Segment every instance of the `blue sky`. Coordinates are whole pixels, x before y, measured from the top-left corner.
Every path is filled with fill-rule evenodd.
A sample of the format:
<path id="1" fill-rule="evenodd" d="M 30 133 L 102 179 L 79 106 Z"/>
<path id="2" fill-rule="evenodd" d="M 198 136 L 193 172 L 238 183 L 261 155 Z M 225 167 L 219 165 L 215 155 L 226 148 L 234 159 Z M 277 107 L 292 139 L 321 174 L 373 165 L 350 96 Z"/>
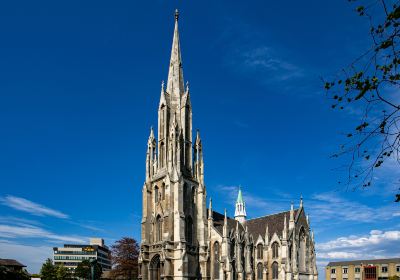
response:
<path id="1" fill-rule="evenodd" d="M 352 130 L 360 116 L 356 107 L 340 112 L 331 111 L 320 78 L 334 74 L 369 46 L 367 23 L 356 15 L 348 1 L 252 1 L 236 1 L 113 1 L 20 1 L 2 1 L 0 8 L 0 258 L 15 258 L 28 265 L 29 272 L 38 272 L 41 264 L 52 252 L 51 247 L 70 242 L 85 242 L 92 236 L 104 237 L 108 245 L 123 236 L 140 237 L 141 189 L 144 181 L 146 144 L 150 126 L 155 125 L 161 81 L 166 79 L 173 31 L 173 15 L 175 8 L 181 9 L 180 30 L 185 80 L 190 81 L 194 127 L 200 129 L 204 146 L 205 174 L 208 195 L 213 198 L 213 207 L 222 212 L 225 207 L 232 216 L 237 187 L 242 186 L 249 216 L 254 217 L 289 209 L 291 200 L 298 204 L 301 194 L 315 233 L 320 270 L 329 260 L 368 257 L 391 257 L 400 251 L 400 208 L 392 202 L 396 187 L 393 183 L 399 174 L 398 166 L 390 165 L 376 176 L 376 185 L 368 190 L 349 191 L 336 185 L 340 174 L 332 170 L 341 164 L 330 158 L 343 138 L 342 133 Z"/>

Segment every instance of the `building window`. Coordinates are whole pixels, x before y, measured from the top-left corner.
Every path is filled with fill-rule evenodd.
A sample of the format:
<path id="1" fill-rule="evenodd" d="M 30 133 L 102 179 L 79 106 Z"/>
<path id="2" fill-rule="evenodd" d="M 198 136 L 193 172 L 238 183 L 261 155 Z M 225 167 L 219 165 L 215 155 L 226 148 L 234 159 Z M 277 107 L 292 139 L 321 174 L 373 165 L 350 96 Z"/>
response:
<path id="1" fill-rule="evenodd" d="M 348 278 L 343 278 L 343 280 L 348 280 Z"/>
<path id="2" fill-rule="evenodd" d="M 383 273 L 387 273 L 388 271 L 388 267 L 386 266 L 382 266 L 381 269 L 382 274 Z"/>
<path id="3" fill-rule="evenodd" d="M 195 187 L 192 187 L 191 200 L 192 207 L 194 207 L 194 206 L 196 202 L 196 191 Z"/>
<path id="4" fill-rule="evenodd" d="M 258 263 L 257 266 L 257 278 L 258 280 L 262 280 L 263 278 L 263 267 L 262 263 Z"/>
<path id="5" fill-rule="evenodd" d="M 399 265 L 397 266 L 396 267 L 396 272 L 400 272 L 400 265 Z"/>
<path id="6" fill-rule="evenodd" d="M 336 278 L 331 278 L 331 280 L 336 280 Z"/>
<path id="7" fill-rule="evenodd" d="M 186 242 L 190 244 L 194 243 L 193 242 L 193 222 L 191 217 L 189 216 L 186 220 Z"/>
<path id="8" fill-rule="evenodd" d="M 220 243 L 216 242 L 214 244 L 214 279 L 219 279 L 220 266 L 219 259 L 219 244 Z"/>
<path id="9" fill-rule="evenodd" d="M 299 256 L 298 254 L 299 262 L 299 270 L 301 271 L 305 271 L 306 269 L 306 236 L 304 228 L 301 228 L 301 230 L 299 236 Z"/>
<path id="10" fill-rule="evenodd" d="M 343 268 L 343 274 L 348 274 L 348 268 Z"/>
<path id="11" fill-rule="evenodd" d="M 162 224 L 161 217 L 159 214 L 156 219 L 156 228 L 155 226 L 156 230 L 155 235 L 156 242 L 161 241 L 162 239 Z"/>
<path id="12" fill-rule="evenodd" d="M 276 242 L 275 241 L 272 245 L 272 257 L 274 258 L 278 258 L 279 256 L 279 244 Z"/>
<path id="13" fill-rule="evenodd" d="M 360 273 L 360 267 L 355 267 L 355 273 Z"/>
<path id="14" fill-rule="evenodd" d="M 263 246 L 262 244 L 258 244 L 257 247 L 257 257 L 258 259 L 262 259 L 263 257 Z"/>
<path id="15" fill-rule="evenodd" d="M 374 266 L 368 266 L 364 267 L 364 275 L 365 275 L 364 279 L 376 279 L 377 274 L 376 271 L 376 267 Z"/>
<path id="16" fill-rule="evenodd" d="M 157 186 L 155 186 L 154 189 L 154 195 L 155 203 L 158 203 L 159 199 L 159 190 Z"/>
<path id="17" fill-rule="evenodd" d="M 333 268 L 332 270 L 331 268 L 331 274 L 335 274 L 336 272 L 337 271 Z"/>
<path id="18" fill-rule="evenodd" d="M 355 280 L 360 280 L 360 278 L 355 278 Z"/>
<path id="19" fill-rule="evenodd" d="M 272 279 L 278 279 L 278 273 L 279 275 L 278 270 L 278 263 L 276 262 L 275 261 L 272 265 Z"/>

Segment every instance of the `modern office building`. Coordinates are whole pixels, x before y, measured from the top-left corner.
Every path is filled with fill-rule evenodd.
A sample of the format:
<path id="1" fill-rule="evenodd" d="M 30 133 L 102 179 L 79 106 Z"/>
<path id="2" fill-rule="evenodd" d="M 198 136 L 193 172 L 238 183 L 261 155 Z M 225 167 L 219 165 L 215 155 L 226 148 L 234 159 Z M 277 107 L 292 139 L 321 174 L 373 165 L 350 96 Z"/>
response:
<path id="1" fill-rule="evenodd" d="M 111 253 L 107 246 L 104 244 L 104 240 L 100 238 L 90 238 L 90 244 L 65 244 L 64 247 L 53 247 L 53 261 L 55 265 L 63 264 L 66 268 L 71 269 L 75 269 L 78 265 L 78 264 L 84 260 L 96 259 L 98 263 L 102 266 L 103 271 L 111 270 Z"/>
<path id="2" fill-rule="evenodd" d="M 400 258 L 393 258 L 391 259 L 360 260 L 351 261 L 331 262 L 326 266 L 326 280 L 387 280 L 391 277 L 395 276 L 400 277 Z"/>

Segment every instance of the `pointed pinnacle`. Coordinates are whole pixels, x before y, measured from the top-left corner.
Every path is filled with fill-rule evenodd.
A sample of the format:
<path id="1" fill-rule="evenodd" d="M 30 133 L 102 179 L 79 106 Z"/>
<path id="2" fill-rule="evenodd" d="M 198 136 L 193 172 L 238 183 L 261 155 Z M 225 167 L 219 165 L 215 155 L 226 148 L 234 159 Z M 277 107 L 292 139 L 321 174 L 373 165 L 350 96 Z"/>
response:
<path id="1" fill-rule="evenodd" d="M 179 12 L 177 8 L 175 11 L 175 20 L 178 21 L 179 17 Z"/>

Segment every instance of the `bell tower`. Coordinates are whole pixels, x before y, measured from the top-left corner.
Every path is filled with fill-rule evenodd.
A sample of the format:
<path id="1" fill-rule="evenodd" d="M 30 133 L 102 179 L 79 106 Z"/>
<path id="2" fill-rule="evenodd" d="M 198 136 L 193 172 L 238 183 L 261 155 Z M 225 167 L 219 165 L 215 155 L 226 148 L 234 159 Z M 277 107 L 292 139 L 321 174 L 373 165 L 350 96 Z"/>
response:
<path id="1" fill-rule="evenodd" d="M 189 83 L 184 83 L 178 23 L 179 14 L 176 9 L 175 16 L 175 23 L 167 83 L 162 82 L 158 110 L 157 139 L 151 127 L 147 146 L 146 163 L 146 179 L 142 190 L 143 200 L 141 231 L 141 252 L 139 260 L 140 278 L 144 280 L 207 278 L 209 274 L 207 267 L 207 251 L 208 245 L 206 203 L 206 189 L 204 183 L 204 168 L 202 144 L 199 131 L 193 144 L 192 139 L 192 108 L 190 100 Z"/>

